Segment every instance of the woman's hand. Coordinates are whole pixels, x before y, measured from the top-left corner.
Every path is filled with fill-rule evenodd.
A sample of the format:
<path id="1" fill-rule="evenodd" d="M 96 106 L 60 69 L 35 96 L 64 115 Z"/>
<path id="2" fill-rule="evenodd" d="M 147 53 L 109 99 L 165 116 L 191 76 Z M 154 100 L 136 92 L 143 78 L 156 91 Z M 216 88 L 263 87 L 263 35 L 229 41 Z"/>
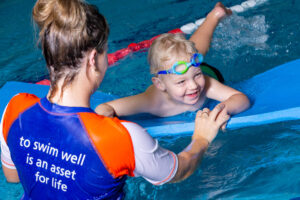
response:
<path id="1" fill-rule="evenodd" d="M 100 104 L 100 105 L 96 107 L 95 112 L 100 115 L 106 116 L 107 117 L 111 117 L 111 118 L 115 116 L 116 115 L 115 111 L 113 107 L 106 103 L 102 104 Z"/>
<path id="2" fill-rule="evenodd" d="M 170 182 L 177 182 L 183 180 L 188 177 L 194 172 L 202 158 L 208 146 L 213 140 L 216 136 L 221 126 L 226 123 L 229 117 L 225 108 L 225 104 L 219 103 L 211 112 L 208 108 L 198 111 L 195 120 L 195 128 L 191 143 L 180 153 L 178 155 L 178 169 L 174 177 Z"/>
<path id="3" fill-rule="evenodd" d="M 201 111 L 202 110 L 198 111 L 195 120 L 195 130 L 193 135 L 193 139 L 203 138 L 207 140 L 210 144 L 216 136 L 220 128 L 226 124 L 230 117 L 227 113 L 226 109 L 224 104 L 220 103 L 211 111 L 207 108 L 205 108 Z"/>

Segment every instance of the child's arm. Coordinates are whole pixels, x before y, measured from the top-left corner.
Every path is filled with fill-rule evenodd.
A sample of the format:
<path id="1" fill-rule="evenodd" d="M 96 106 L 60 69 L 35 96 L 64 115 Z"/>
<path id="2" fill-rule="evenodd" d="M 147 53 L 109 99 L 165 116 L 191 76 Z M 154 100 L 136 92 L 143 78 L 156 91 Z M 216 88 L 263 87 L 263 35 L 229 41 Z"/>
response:
<path id="1" fill-rule="evenodd" d="M 206 94 L 207 98 L 214 99 L 224 103 L 226 105 L 225 108 L 230 116 L 241 112 L 249 108 L 250 104 L 250 102 L 247 96 L 241 92 L 223 84 L 212 78 L 207 76 L 205 76 L 206 82 Z"/>
<path id="2" fill-rule="evenodd" d="M 195 46 L 199 53 L 203 54 L 204 55 L 206 54 L 210 46 L 211 41 L 213 34 L 214 31 L 218 24 L 221 19 L 227 15 L 229 15 L 233 12 L 229 9 L 225 8 L 225 6 L 220 2 L 218 2 L 215 6 L 213 10 L 208 14 L 205 20 L 202 25 L 198 28 L 190 38 L 189 40 L 195 43 Z"/>
<path id="3" fill-rule="evenodd" d="M 99 105 L 95 108 L 95 112 L 100 115 L 102 115 L 108 117 L 112 117 L 116 116 L 116 113 L 114 108 L 109 104 L 111 102 L 106 102 L 108 103 L 103 103 Z"/>
<path id="4" fill-rule="evenodd" d="M 116 116 L 120 117 L 121 116 L 125 116 L 148 112 L 151 107 L 151 103 L 150 98 L 147 98 L 148 95 L 145 92 L 143 93 L 132 96 L 122 98 L 118 99 L 102 104 L 98 105 L 95 110 L 96 113 L 102 115 L 110 117 Z"/>

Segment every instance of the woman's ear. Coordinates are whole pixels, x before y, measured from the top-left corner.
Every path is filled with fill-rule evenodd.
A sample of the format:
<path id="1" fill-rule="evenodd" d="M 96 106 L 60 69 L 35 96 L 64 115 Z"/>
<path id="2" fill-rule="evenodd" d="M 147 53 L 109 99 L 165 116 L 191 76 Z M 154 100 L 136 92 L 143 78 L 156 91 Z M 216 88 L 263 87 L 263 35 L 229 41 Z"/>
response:
<path id="1" fill-rule="evenodd" d="M 166 89 L 164 82 L 159 78 L 157 77 L 152 77 L 152 82 L 155 87 L 162 91 L 165 91 Z"/>
<path id="2" fill-rule="evenodd" d="M 88 79 L 91 79 L 97 70 L 97 66 L 96 62 L 97 56 L 97 51 L 94 49 L 88 53 L 86 65 L 86 75 Z"/>
<path id="3" fill-rule="evenodd" d="M 94 49 L 89 53 L 87 62 L 87 66 L 90 67 L 94 68 L 95 71 L 96 69 L 96 65 L 97 51 Z"/>

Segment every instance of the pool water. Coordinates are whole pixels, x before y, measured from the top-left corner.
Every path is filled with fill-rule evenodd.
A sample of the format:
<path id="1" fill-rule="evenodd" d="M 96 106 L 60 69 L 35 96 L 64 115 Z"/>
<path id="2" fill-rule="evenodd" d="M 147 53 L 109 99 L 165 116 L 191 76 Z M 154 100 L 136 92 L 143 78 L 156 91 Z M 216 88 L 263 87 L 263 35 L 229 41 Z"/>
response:
<path id="1" fill-rule="evenodd" d="M 300 120 L 242 129 L 220 133 L 216 139 L 209 148 L 198 170 L 188 179 L 177 184 L 169 184 L 157 187 L 150 184 L 141 178 L 129 178 L 125 189 L 127 193 L 126 199 L 289 199 L 300 196 Z M 225 19 L 216 30 L 211 48 L 205 59 L 206 62 L 218 68 L 224 76 L 227 84 L 232 84 L 249 78 L 281 64 L 300 58 L 300 0 L 294 0 L 285 1 L 279 0 L 270 0 L 261 5 Z M 139 42 L 189 23 L 205 16 L 213 7 L 217 1 L 191 0 L 146 0 L 141 3 L 137 0 L 126 1 L 118 0 L 94 0 L 89 2 L 97 5 L 101 13 L 105 15 L 110 25 L 109 52 L 124 48 L 131 42 Z M 1 0 L 0 5 L 0 88 L 8 81 L 36 82 L 47 77 L 47 71 L 40 50 L 35 46 L 36 40 L 34 29 L 31 20 L 31 10 L 35 1 L 31 0 L 24 1 L 18 0 Z M 99 90 L 120 96 L 125 96 L 143 92 L 151 82 L 146 58 L 147 52 L 143 51 L 130 55 L 110 68 Z M 0 175 L 0 199 L 18 199 L 24 194 L 20 184 L 7 184 L 1 170 Z M 190 137 L 166 137 L 158 138 L 161 145 L 178 153 L 190 142 Z M 239 0 L 224 0 L 224 4 L 229 7 L 244 2 Z"/>

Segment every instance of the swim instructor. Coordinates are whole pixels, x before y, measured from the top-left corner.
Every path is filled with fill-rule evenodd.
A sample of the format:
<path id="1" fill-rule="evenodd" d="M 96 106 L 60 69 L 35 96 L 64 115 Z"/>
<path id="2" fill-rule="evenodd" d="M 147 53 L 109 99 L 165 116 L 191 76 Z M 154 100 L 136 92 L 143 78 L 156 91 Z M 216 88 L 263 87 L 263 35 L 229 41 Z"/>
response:
<path id="1" fill-rule="evenodd" d="M 162 147 L 141 127 L 137 124 L 115 118 L 109 118 L 98 115 L 90 108 L 90 97 L 99 86 L 105 74 L 107 67 L 107 44 L 109 29 L 107 22 L 95 7 L 79 0 L 38 0 L 33 9 L 33 17 L 40 30 L 39 37 L 42 49 L 50 75 L 51 86 L 47 96 L 43 98 L 39 98 L 32 94 L 22 93 L 18 94 L 11 99 L 6 108 L 2 118 L 0 130 L 1 142 L 1 158 L 3 171 L 8 182 L 21 182 L 24 189 L 23 199 L 122 199 L 124 195 L 123 188 L 127 175 L 135 177 L 141 176 L 153 184 L 160 185 L 169 182 L 175 182 L 183 180 L 193 173 L 207 148 L 217 134 L 220 127 L 228 120 L 229 116 L 223 111 L 224 105 L 220 104 L 211 111 L 207 109 L 198 112 L 195 121 L 195 130 L 189 145 L 178 155 Z"/>

